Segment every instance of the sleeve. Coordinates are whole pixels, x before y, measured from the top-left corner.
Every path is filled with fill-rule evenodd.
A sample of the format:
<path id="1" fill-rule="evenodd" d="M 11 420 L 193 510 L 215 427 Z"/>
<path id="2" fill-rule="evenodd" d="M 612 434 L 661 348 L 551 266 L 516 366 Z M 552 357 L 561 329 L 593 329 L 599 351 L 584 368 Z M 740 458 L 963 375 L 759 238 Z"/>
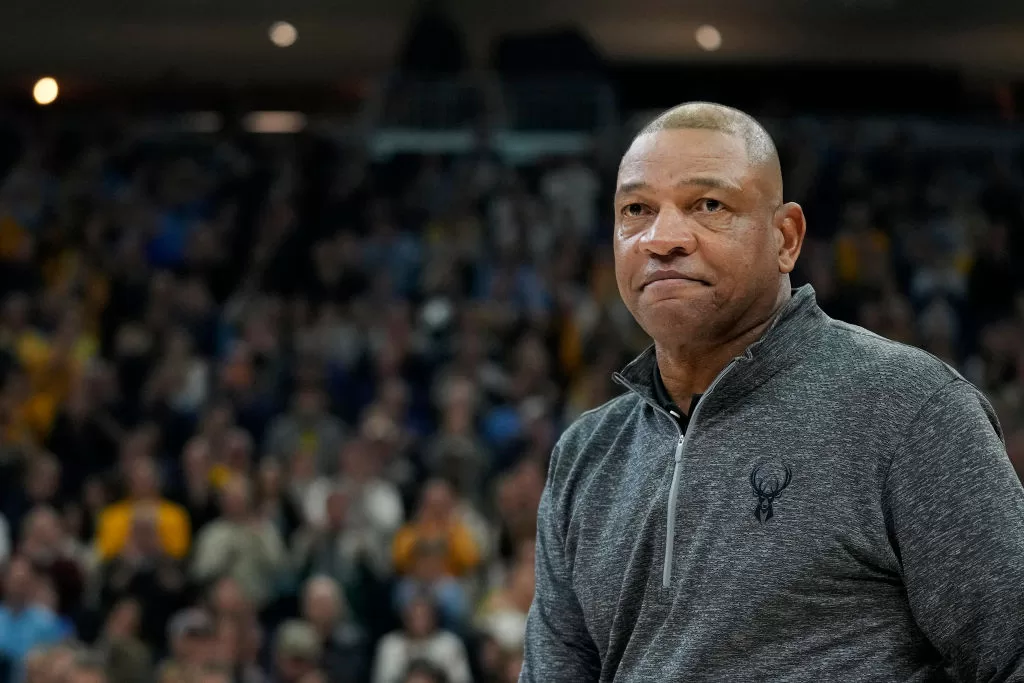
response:
<path id="1" fill-rule="evenodd" d="M 558 459 L 558 447 L 555 448 L 538 512 L 535 569 L 535 595 L 528 614 L 523 665 L 519 683 L 543 683 L 549 681 L 571 681 L 581 683 L 598 680 L 601 668 L 600 655 L 586 627 L 581 607 L 574 592 L 565 551 L 563 527 L 552 493 L 552 482 Z"/>
<path id="2" fill-rule="evenodd" d="M 272 522 L 265 521 L 259 531 L 258 538 L 259 559 L 264 567 L 272 572 L 277 571 L 283 567 L 287 558 L 285 548 L 279 533 Z"/>
<path id="3" fill-rule="evenodd" d="M 394 539 L 392 549 L 392 555 L 395 571 L 400 574 L 405 574 L 410 570 L 415 546 L 418 540 L 418 535 L 412 525 L 406 525 L 397 532 Z"/>
<path id="4" fill-rule="evenodd" d="M 959 681 L 1024 681 L 1024 541 L 1024 491 L 1007 455 L 997 419 L 989 403 L 973 386 L 957 378 L 932 395 L 916 416 L 896 451 L 887 476 L 885 494 L 887 523 L 901 567 L 910 607 L 917 623 Z"/>
<path id="5" fill-rule="evenodd" d="M 479 562 L 480 556 L 477 545 L 471 533 L 465 524 L 458 522 L 452 528 L 449 543 L 450 562 L 456 570 L 456 574 L 461 576 L 467 574 L 474 569 Z"/>
<path id="6" fill-rule="evenodd" d="M 128 522 L 126 516 L 121 509 L 113 509 L 109 507 L 101 512 L 98 520 L 95 547 L 96 553 L 100 561 L 105 562 L 114 558 L 124 547 L 127 537 Z"/>
<path id="7" fill-rule="evenodd" d="M 229 562 L 229 557 L 235 546 L 223 538 L 218 526 L 214 524 L 206 527 L 199 534 L 192 559 L 191 574 L 197 581 L 204 582 L 210 580 L 227 569 Z"/>
<path id="8" fill-rule="evenodd" d="M 445 667 L 449 683 L 472 683 L 472 677 L 466 648 L 458 637 L 451 635 L 451 639 L 449 651 L 449 656 L 445 658 L 446 662 Z"/>
<path id="9" fill-rule="evenodd" d="M 407 663 L 407 659 L 400 643 L 395 641 L 394 635 L 388 635 L 381 640 L 376 652 L 371 679 L 371 683 L 391 683 L 399 679 Z"/>
<path id="10" fill-rule="evenodd" d="M 163 538 L 166 552 L 175 559 L 184 559 L 189 551 L 191 543 L 191 532 L 190 523 L 187 513 L 181 508 L 177 506 L 168 506 L 166 518 L 166 532 Z"/>

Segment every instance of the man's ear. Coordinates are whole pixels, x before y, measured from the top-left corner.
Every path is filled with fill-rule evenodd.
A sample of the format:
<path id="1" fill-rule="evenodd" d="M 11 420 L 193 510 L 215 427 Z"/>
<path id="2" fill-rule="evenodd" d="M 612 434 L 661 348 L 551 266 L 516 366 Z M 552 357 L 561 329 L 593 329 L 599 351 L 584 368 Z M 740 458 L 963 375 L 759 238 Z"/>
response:
<path id="1" fill-rule="evenodd" d="M 788 202 L 780 207 L 775 213 L 775 227 L 779 236 L 778 259 L 780 273 L 791 273 L 794 269 L 800 254 L 806 231 L 806 220 L 800 205 L 794 202 Z"/>

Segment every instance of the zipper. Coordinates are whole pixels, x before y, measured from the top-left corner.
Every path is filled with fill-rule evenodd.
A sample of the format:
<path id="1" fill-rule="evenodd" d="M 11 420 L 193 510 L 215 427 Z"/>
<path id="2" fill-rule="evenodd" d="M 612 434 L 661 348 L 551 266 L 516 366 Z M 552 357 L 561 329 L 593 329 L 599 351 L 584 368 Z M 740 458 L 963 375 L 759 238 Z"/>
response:
<path id="1" fill-rule="evenodd" d="M 676 520 L 676 510 L 682 470 L 682 462 L 688 435 L 680 429 L 678 421 L 654 401 L 644 396 L 642 392 L 619 373 L 613 373 L 613 379 L 624 387 L 640 396 L 646 403 L 670 419 L 678 432 L 678 439 L 674 454 L 673 476 L 669 494 L 666 525 L 666 534 L 665 555 L 663 563 L 663 588 L 670 588 L 674 553 L 674 536 Z M 717 375 L 703 395 L 690 417 L 687 430 L 691 439 L 697 419 L 710 394 L 719 383 L 740 360 L 748 359 L 750 354 L 749 349 L 746 355 L 735 358 Z"/>
<path id="2" fill-rule="evenodd" d="M 668 588 L 671 582 L 672 562 L 674 546 L 675 524 L 676 518 L 675 511 L 677 504 L 678 492 L 680 480 L 682 456 L 685 443 L 685 435 L 681 433 L 674 454 L 673 476 L 669 493 L 666 538 L 665 558 L 663 564 L 663 587 Z"/>

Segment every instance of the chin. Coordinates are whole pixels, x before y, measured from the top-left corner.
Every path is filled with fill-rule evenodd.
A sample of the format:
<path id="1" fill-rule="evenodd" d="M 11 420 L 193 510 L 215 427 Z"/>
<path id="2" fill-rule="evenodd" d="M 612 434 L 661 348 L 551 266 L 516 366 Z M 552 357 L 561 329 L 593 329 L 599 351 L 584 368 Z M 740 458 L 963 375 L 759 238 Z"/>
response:
<path id="1" fill-rule="evenodd" d="M 699 336 L 700 331 L 707 328 L 711 321 L 706 310 L 696 307 L 690 302 L 675 299 L 658 301 L 645 306 L 645 312 L 638 320 L 644 330 L 655 340 L 664 340 L 682 337 L 686 338 Z"/>
<path id="2" fill-rule="evenodd" d="M 659 295 L 649 290 L 642 292 L 635 304 L 634 314 L 637 320 L 649 335 L 656 339 L 676 337 L 681 334 L 695 336 L 708 329 L 720 319 L 721 313 L 713 297 L 713 288 L 701 285 L 698 287 L 685 287 L 673 292 L 673 296 Z"/>

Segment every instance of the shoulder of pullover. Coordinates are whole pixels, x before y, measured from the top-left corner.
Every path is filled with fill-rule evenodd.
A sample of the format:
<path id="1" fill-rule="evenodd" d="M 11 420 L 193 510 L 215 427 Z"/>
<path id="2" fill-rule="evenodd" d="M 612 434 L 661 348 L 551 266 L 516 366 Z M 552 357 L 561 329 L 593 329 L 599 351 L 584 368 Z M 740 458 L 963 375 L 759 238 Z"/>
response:
<path id="1" fill-rule="evenodd" d="M 1001 437 L 1002 432 L 993 408 L 983 393 L 952 367 L 937 357 L 921 349 L 883 337 L 860 327 L 831 319 L 824 334 L 825 342 L 813 360 L 812 372 L 828 375 L 831 382 L 841 387 L 847 385 L 849 394 L 879 406 L 888 419 L 879 423 L 879 427 L 889 426 L 895 433 L 893 438 L 898 441 L 931 400 L 938 400 L 955 384 L 963 387 L 955 392 L 959 396 L 977 401 Z"/>
<path id="2" fill-rule="evenodd" d="M 625 419 L 641 400 L 636 394 L 628 391 L 595 408 L 583 413 L 566 428 L 559 439 L 555 449 L 561 467 L 570 466 L 582 453 L 605 445 L 613 433 L 617 433 L 623 428 Z"/>
<path id="3" fill-rule="evenodd" d="M 850 377 L 867 387 L 882 390 L 895 400 L 915 399 L 922 404 L 935 392 L 956 379 L 967 382 L 956 370 L 937 357 L 919 348 L 883 337 L 862 327 L 835 320 L 829 320 L 819 358 L 816 358 L 819 372 Z"/>

